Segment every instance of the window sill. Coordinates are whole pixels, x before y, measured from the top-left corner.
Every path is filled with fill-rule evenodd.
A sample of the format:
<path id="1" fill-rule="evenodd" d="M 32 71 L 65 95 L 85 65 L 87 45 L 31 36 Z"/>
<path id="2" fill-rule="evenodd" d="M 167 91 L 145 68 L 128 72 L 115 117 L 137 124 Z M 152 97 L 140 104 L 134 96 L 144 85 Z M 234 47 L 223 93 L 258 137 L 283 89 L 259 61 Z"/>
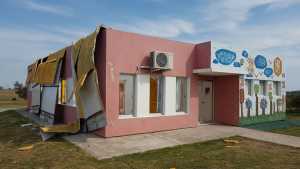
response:
<path id="1" fill-rule="evenodd" d="M 136 117 L 138 116 L 130 115 L 119 115 L 119 119 L 125 119 L 140 118 L 144 118 L 159 117 L 166 117 L 175 116 L 188 115 L 188 113 L 184 112 L 177 112 L 173 114 L 169 114 L 155 113 L 149 113 L 148 115 L 144 116 Z"/>
<path id="2" fill-rule="evenodd" d="M 119 119 L 123 119 L 136 118 L 135 116 L 131 115 L 119 115 Z"/>

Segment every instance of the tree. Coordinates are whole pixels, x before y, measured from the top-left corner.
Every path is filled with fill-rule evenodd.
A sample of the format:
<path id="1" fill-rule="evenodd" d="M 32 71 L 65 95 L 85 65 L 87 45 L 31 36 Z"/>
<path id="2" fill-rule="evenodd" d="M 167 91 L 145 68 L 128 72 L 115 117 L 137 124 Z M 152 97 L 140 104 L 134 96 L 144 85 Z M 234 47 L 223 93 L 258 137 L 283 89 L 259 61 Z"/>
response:
<path id="1" fill-rule="evenodd" d="M 1 86 L 0 85 L 0 90 L 3 90 L 5 88 Z"/>
<path id="2" fill-rule="evenodd" d="M 25 86 L 23 86 L 23 84 L 17 81 L 14 83 L 14 89 L 16 94 L 20 97 L 26 99 L 27 97 L 27 87 Z"/>

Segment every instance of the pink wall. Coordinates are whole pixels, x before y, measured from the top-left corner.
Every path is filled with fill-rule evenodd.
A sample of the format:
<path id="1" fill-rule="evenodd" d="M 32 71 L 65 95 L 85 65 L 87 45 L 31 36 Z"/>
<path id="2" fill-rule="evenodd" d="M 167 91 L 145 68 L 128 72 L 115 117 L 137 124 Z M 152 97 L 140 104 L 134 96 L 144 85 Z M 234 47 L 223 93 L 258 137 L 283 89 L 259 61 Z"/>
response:
<path id="1" fill-rule="evenodd" d="M 214 80 L 214 115 L 216 122 L 226 124 L 233 125 L 237 125 L 239 122 L 239 76 L 237 75 L 233 75 L 229 76 L 223 76 L 215 77 Z"/>
<path id="2" fill-rule="evenodd" d="M 198 79 L 197 75 L 192 74 L 193 66 L 195 59 L 195 45 L 193 44 L 177 42 L 154 37 L 147 36 L 131 33 L 123 32 L 111 29 L 105 29 L 105 35 L 102 40 L 106 40 L 105 52 L 106 56 L 105 58 L 102 51 L 101 53 L 100 47 L 103 51 L 103 46 L 99 45 L 99 50 L 96 61 L 97 68 L 100 69 L 99 81 L 105 78 L 106 81 L 105 86 L 100 86 L 100 90 L 105 91 L 103 94 L 105 102 L 105 110 L 107 121 L 107 126 L 103 129 L 98 131 L 97 134 L 107 137 L 117 136 L 166 130 L 190 127 L 195 127 L 198 122 L 198 93 L 193 91 L 198 90 Z M 162 75 L 175 76 L 187 76 L 191 78 L 191 89 L 189 107 L 190 105 L 190 113 L 185 115 L 171 116 L 148 117 L 142 118 L 118 119 L 119 113 L 119 105 L 118 101 L 119 95 L 119 73 L 137 73 L 137 65 L 149 65 L 149 53 L 154 50 L 164 51 L 174 53 L 173 65 L 175 69 L 163 72 Z M 105 71 L 101 70 L 105 67 Z M 104 66 L 103 63 L 107 63 Z"/>
<path id="3" fill-rule="evenodd" d="M 196 56 L 194 66 L 193 68 L 197 69 L 202 68 L 210 68 L 211 64 L 211 42 L 206 42 L 198 44 L 197 44 L 195 48 L 196 52 Z"/>
<path id="4" fill-rule="evenodd" d="M 104 108 L 105 110 L 106 104 L 106 82 L 107 84 L 106 77 L 106 71 L 107 67 L 106 60 L 106 31 L 105 29 L 101 29 L 100 32 L 97 37 L 95 51 L 95 64 L 97 71 L 98 78 L 99 84 L 99 89 L 101 97 L 103 102 Z M 102 128 L 97 131 L 97 135 L 98 134 L 102 136 L 105 136 L 105 128 Z M 106 111 L 103 112 L 106 114 L 107 117 Z"/>

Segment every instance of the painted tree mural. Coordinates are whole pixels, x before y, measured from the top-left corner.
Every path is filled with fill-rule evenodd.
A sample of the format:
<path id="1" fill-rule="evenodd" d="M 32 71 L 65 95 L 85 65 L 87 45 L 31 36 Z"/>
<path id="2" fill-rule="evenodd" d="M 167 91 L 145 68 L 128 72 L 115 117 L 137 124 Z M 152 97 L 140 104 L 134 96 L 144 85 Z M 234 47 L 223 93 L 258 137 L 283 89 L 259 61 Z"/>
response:
<path id="1" fill-rule="evenodd" d="M 240 101 L 241 113 L 241 117 L 243 117 L 243 110 L 244 96 L 244 89 L 240 89 Z"/>
<path id="2" fill-rule="evenodd" d="M 262 98 L 260 103 L 260 107 L 262 110 L 262 114 L 265 115 L 265 111 L 267 107 L 267 100 L 264 98 Z"/>
<path id="3" fill-rule="evenodd" d="M 259 85 L 257 84 L 254 85 L 254 89 L 256 100 L 256 116 L 258 116 L 258 97 L 259 89 Z"/>
<path id="4" fill-rule="evenodd" d="M 252 102 L 249 98 L 247 99 L 245 105 L 246 103 L 247 113 L 247 117 L 250 117 L 250 113 L 252 106 Z"/>
<path id="5" fill-rule="evenodd" d="M 272 115 L 273 103 L 272 105 L 273 101 L 272 102 L 273 98 L 272 92 L 269 92 L 268 95 L 269 95 L 270 107 L 270 115 Z"/>

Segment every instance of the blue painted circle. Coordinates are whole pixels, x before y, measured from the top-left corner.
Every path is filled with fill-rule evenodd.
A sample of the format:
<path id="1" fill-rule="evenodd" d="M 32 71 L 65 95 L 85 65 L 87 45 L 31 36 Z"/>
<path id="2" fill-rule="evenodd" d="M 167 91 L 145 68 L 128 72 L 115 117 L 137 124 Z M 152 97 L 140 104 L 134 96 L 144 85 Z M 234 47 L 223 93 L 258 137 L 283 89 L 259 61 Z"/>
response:
<path id="1" fill-rule="evenodd" d="M 273 73 L 273 69 L 271 68 L 266 68 L 265 70 L 264 68 L 264 73 L 266 77 L 270 77 Z"/>
<path id="2" fill-rule="evenodd" d="M 248 52 L 245 50 L 243 50 L 242 55 L 243 57 L 248 58 Z"/>
<path id="3" fill-rule="evenodd" d="M 234 62 L 233 66 L 236 67 L 241 67 L 241 66 L 240 62 Z"/>
<path id="4" fill-rule="evenodd" d="M 267 61 L 265 57 L 261 55 L 257 55 L 255 58 L 255 60 L 254 60 L 256 68 L 261 69 L 262 69 L 266 68 L 267 64 Z"/>
<path id="5" fill-rule="evenodd" d="M 229 65 L 233 63 L 233 62 L 236 58 L 236 53 L 232 51 L 225 49 L 220 49 L 216 51 L 215 54 L 218 61 L 220 63 L 224 65 Z"/>

